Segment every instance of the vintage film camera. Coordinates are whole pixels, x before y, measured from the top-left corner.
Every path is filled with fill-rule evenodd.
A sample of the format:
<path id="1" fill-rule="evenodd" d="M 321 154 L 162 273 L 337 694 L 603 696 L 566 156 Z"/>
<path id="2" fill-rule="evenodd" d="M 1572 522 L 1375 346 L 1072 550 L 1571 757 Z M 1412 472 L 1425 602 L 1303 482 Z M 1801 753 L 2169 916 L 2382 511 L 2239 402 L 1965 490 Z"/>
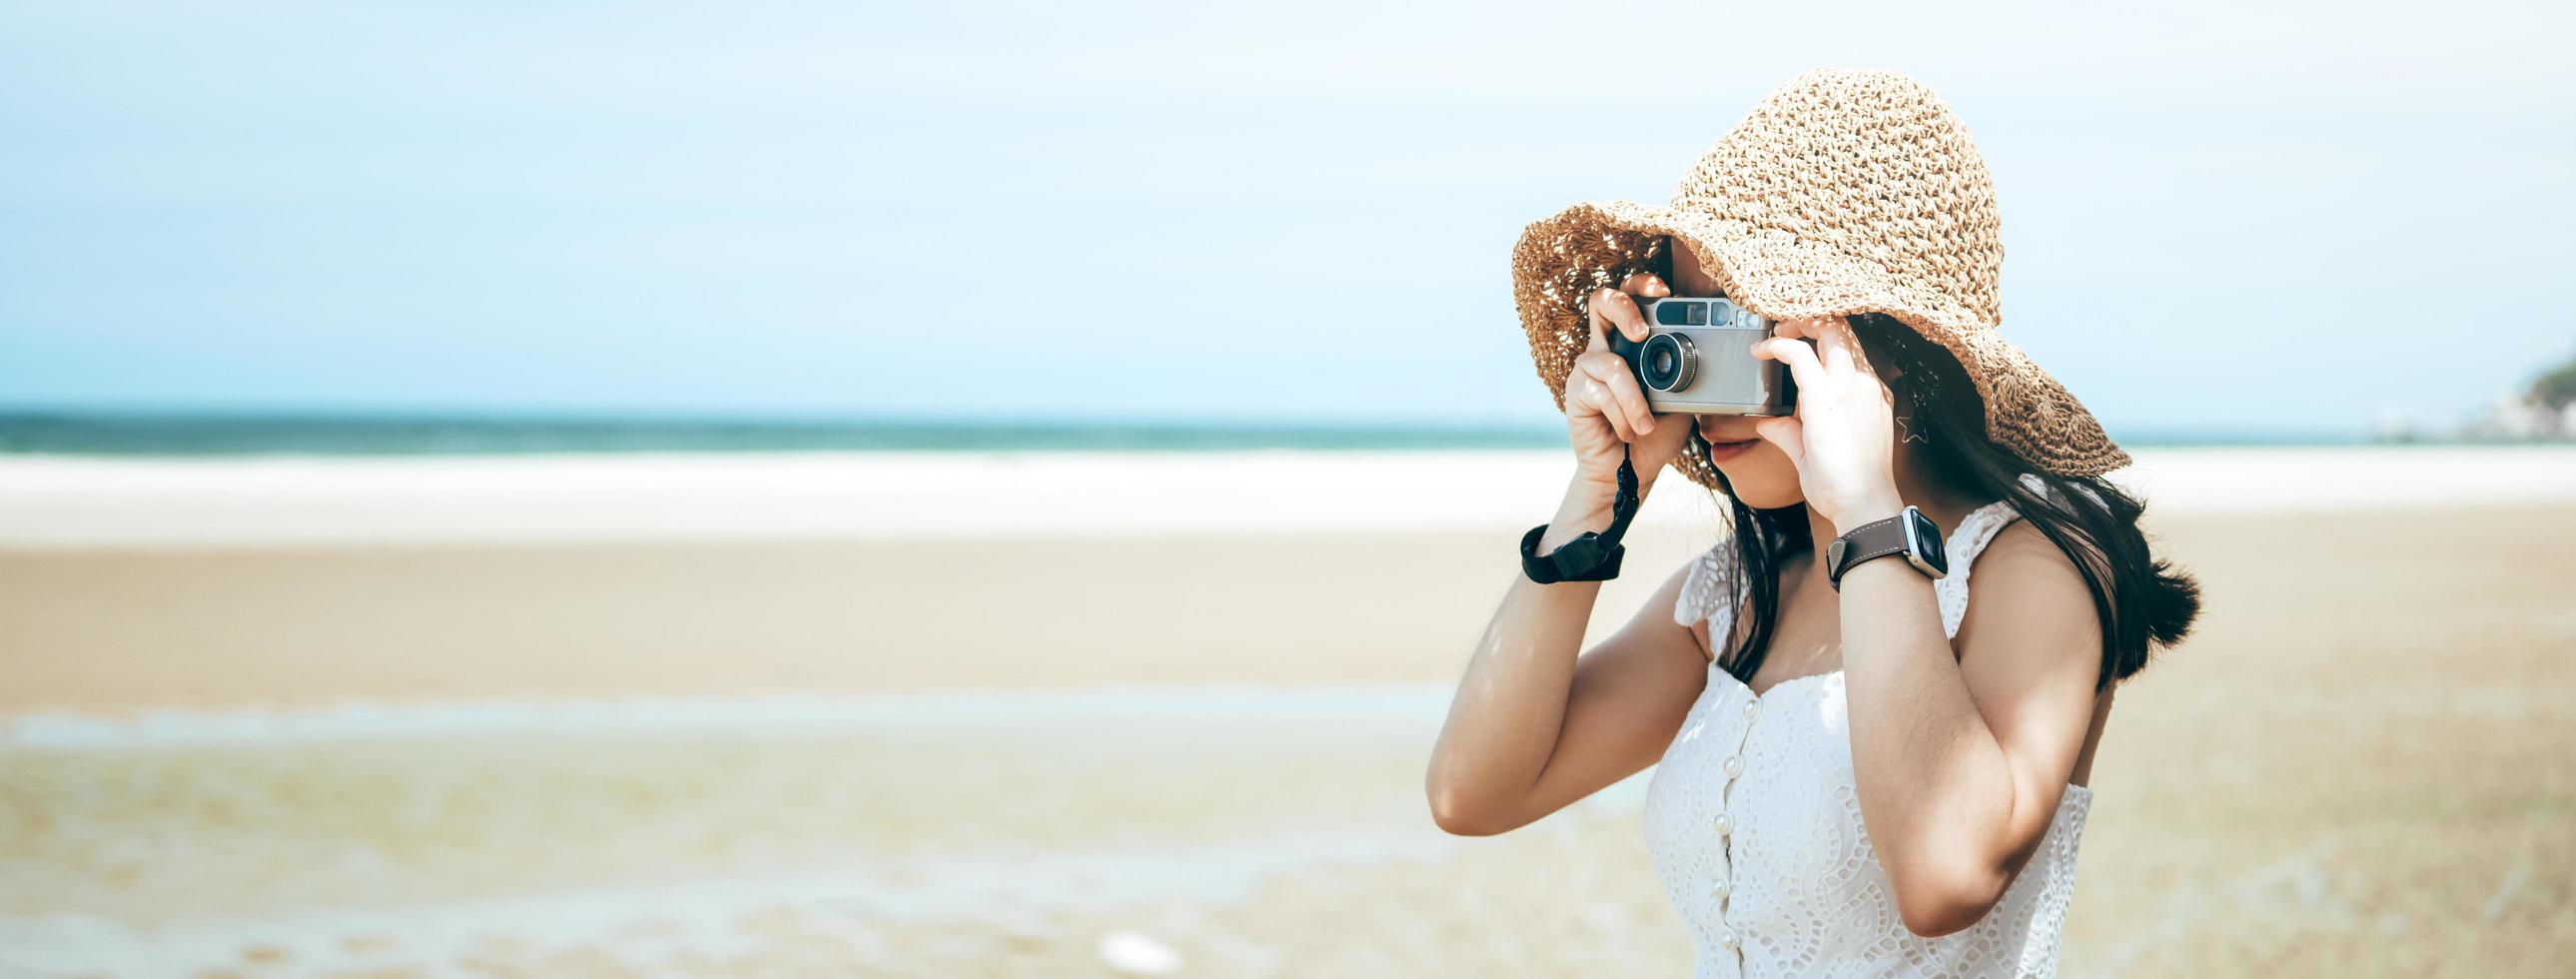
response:
<path id="1" fill-rule="evenodd" d="M 1645 341 L 1630 341 L 1614 328 L 1608 333 L 1611 346 L 1636 373 L 1650 410 L 1657 414 L 1725 414 L 1777 416 L 1794 414 L 1795 388 L 1786 364 L 1754 357 L 1746 348 L 1772 334 L 1775 323 L 1720 297 L 1634 297 L 1651 329 Z"/>

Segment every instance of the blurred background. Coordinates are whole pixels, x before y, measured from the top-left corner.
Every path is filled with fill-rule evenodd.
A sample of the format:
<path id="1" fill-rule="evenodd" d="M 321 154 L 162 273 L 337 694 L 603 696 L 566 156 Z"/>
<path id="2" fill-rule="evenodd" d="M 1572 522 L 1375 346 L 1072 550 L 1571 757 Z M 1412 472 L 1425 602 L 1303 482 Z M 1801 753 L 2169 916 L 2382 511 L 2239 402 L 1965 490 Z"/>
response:
<path id="1" fill-rule="evenodd" d="M 1511 835 L 1465 839 L 1432 826 L 1420 779 L 1458 674 L 1572 466 L 1513 313 L 1504 259 L 1523 225 L 1580 199 L 1663 200 L 1694 157 L 1775 85 L 1819 65 L 1905 71 L 1952 102 L 1996 175 L 2006 245 L 2004 331 L 2082 398 L 2139 463 L 2113 477 L 2147 497 L 2150 536 L 2207 590 L 2199 632 L 2125 687 L 2102 749 L 2062 968 L 2070 975 L 2562 975 L 2576 952 L 2576 440 L 2576 321 L 2553 307 L 2569 274 L 2576 91 L 2564 10 L 2543 4 L 2066 6 L 1627 4 L 252 4 L 219 8 L 99 2 L 0 15 L 0 975 L 1683 975 L 1690 943 L 1645 860 L 1638 776 Z M 1601 590 L 1595 640 L 1723 529 L 1721 501 L 1667 478 L 1630 534 L 1632 573 Z"/>

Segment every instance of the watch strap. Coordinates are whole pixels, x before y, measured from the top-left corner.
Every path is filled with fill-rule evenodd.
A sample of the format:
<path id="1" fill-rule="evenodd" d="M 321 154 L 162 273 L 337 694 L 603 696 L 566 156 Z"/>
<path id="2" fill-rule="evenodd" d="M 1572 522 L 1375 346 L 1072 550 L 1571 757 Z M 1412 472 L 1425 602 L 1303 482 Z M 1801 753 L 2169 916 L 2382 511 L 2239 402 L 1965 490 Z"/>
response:
<path id="1" fill-rule="evenodd" d="M 1910 551 L 1904 525 L 1908 514 L 1902 513 L 1861 525 L 1837 537 L 1827 549 L 1829 584 L 1838 592 L 1839 580 L 1848 569 L 1864 561 Z"/>
<path id="2" fill-rule="evenodd" d="M 1519 547 L 1524 573 L 1537 584 L 1551 584 L 1568 581 L 1601 581 L 1617 577 L 1624 554 L 1623 536 L 1640 504 L 1639 483 L 1626 445 L 1622 446 L 1623 457 L 1617 473 L 1617 487 L 1612 504 L 1613 521 L 1604 530 L 1583 532 L 1546 555 L 1536 555 L 1535 548 L 1549 526 L 1543 523 L 1526 532 Z"/>

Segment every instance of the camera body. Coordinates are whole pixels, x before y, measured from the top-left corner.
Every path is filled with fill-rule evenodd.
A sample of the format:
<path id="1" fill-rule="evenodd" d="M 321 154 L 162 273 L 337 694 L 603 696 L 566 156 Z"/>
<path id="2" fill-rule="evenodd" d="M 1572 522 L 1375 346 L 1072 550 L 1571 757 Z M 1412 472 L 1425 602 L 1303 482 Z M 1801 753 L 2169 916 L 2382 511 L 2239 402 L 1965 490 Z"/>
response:
<path id="1" fill-rule="evenodd" d="M 1722 414 L 1778 416 L 1795 414 L 1795 388 L 1786 364 L 1756 357 L 1747 350 L 1751 344 L 1772 335 L 1775 323 L 1720 297 L 1635 298 L 1650 327 L 1645 341 L 1631 341 L 1614 328 L 1609 333 L 1610 344 L 1635 373 L 1650 410 L 1657 414 Z"/>

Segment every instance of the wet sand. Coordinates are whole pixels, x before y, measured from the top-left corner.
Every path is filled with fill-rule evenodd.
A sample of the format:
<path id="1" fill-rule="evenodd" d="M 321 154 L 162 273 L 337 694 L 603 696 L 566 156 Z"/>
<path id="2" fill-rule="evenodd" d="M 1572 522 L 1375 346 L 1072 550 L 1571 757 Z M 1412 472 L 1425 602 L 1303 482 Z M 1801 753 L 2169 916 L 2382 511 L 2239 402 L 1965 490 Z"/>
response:
<path id="1" fill-rule="evenodd" d="M 1180 975 L 1681 975 L 1688 944 L 1646 863 L 1636 811 L 1645 775 L 1504 838 L 1454 839 L 1431 826 L 1420 795 L 1421 768 L 1459 668 L 1511 574 L 1511 529 L 1435 528 L 1411 533 L 1210 531 L 977 539 L 677 540 L 16 548 L 0 553 L 0 631 L 9 737 L 0 751 L 0 974 L 237 975 L 1103 975 L 1134 944 L 1175 952 Z M 2063 966 L 2067 975 L 2557 975 L 2576 949 L 2576 578 L 2576 502 L 2502 501 L 2466 508 L 2150 512 L 2162 549 L 2200 575 L 2211 598 L 2198 635 L 2124 689 L 2100 755 Z M 1593 635 L 1603 635 L 1701 541 L 1679 533 L 1632 542 L 1632 575 L 1605 588 Z"/>

